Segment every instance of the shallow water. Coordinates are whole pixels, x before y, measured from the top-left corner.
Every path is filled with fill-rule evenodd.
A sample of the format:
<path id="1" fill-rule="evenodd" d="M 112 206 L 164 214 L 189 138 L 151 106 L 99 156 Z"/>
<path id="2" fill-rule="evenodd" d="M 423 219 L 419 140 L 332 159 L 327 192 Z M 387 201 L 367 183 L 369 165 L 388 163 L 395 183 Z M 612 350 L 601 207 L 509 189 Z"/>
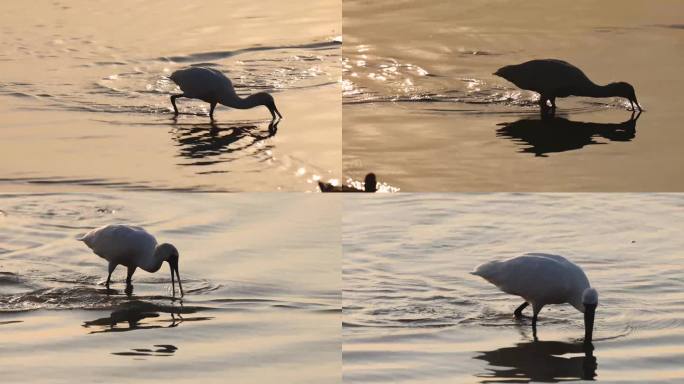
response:
<path id="1" fill-rule="evenodd" d="M 121 3 L 83 1 L 63 3 L 57 1 L 30 7 L 12 1 L 0 4 L 1 25 L 0 58 L 4 69 L 0 75 L 0 135 L 2 154 L 0 172 L 3 183 L 67 185 L 70 189 L 97 186 L 124 189 L 176 189 L 206 191 L 316 191 L 316 179 L 339 180 L 341 171 L 340 90 L 341 19 L 339 2 L 329 1 L 311 3 L 239 2 L 134 1 Z M 265 107 L 242 111 L 217 106 L 215 124 L 209 123 L 207 103 L 180 98 L 177 103 L 182 114 L 174 120 L 169 96 L 180 89 L 167 78 L 174 70 L 193 65 L 211 66 L 230 76 L 239 95 L 263 91 L 272 92 L 284 118 L 275 128 L 269 127 L 270 115 Z"/>
<path id="2" fill-rule="evenodd" d="M 344 382 L 551 382 L 585 379 L 613 382 L 681 382 L 684 378 L 682 366 L 684 335 L 684 275 L 681 268 L 684 244 L 680 234 L 684 228 L 684 196 L 663 194 L 407 194 L 399 196 L 350 196 L 343 201 L 343 367 Z M 521 255 L 532 251 L 562 255 L 582 266 L 599 295 L 592 351 L 582 349 L 583 315 L 567 304 L 544 307 L 538 321 L 538 343 L 534 343 L 529 320 L 516 321 L 511 314 L 522 299 L 502 293 L 481 278 L 469 274 L 479 263 Z"/>
<path id="3" fill-rule="evenodd" d="M 208 382 L 340 382 L 340 221 L 328 219 L 340 215 L 341 201 L 333 196 L 282 194 L 183 194 L 160 192 L 122 192 L 114 194 L 89 193 L 41 194 L 5 194 L 0 197 L 0 295 L 0 369 L 6 382 L 35 382 L 48 379 L 52 382 L 72 382 L 76 370 L 80 380 L 91 382 L 121 377 L 138 382 L 195 382 L 199 379 Z M 161 241 L 172 242 L 180 251 L 179 269 L 185 293 L 182 301 L 172 298 L 167 266 L 154 275 L 138 269 L 133 278 L 134 291 L 130 298 L 124 294 L 125 267 L 114 271 L 111 288 L 117 292 L 108 296 L 103 284 L 106 279 L 106 263 L 75 239 L 95 226 L 119 222 L 141 224 Z"/>
<path id="4" fill-rule="evenodd" d="M 362 179 L 365 172 L 372 171 L 389 184 L 406 191 L 680 191 L 684 186 L 680 148 L 684 145 L 684 133 L 680 128 L 684 115 L 681 105 L 684 30 L 679 17 L 684 11 L 682 2 L 613 1 L 597 3 L 586 0 L 560 3 L 541 1 L 518 2 L 497 0 L 402 2 L 349 0 L 344 2 L 343 93 L 343 173 L 354 179 Z M 540 121 L 535 93 L 521 90 L 493 74 L 501 66 L 523 62 L 535 58 L 560 58 L 579 66 L 594 82 L 628 81 L 635 87 L 638 100 L 647 111 L 636 119 L 627 108 L 629 103 L 620 99 L 565 98 L 557 100 L 558 110 L 555 121 Z"/>

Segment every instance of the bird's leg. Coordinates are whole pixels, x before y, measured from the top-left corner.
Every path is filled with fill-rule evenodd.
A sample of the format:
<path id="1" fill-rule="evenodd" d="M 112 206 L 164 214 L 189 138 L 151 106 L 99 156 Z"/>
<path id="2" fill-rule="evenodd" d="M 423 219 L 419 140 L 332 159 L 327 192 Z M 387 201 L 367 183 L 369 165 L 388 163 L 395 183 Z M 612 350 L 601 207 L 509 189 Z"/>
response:
<path id="1" fill-rule="evenodd" d="M 185 97 L 184 93 L 179 95 L 171 95 L 170 99 L 176 115 L 179 113 L 176 105 L 175 100 L 180 97 Z"/>
<path id="2" fill-rule="evenodd" d="M 128 267 L 127 273 L 126 284 L 126 293 L 130 295 L 132 293 L 132 289 L 133 287 L 131 281 L 133 275 L 137 267 L 133 266 L 134 267 Z"/>
<path id="3" fill-rule="evenodd" d="M 547 99 L 546 95 L 540 94 L 540 97 L 538 103 L 543 112 L 544 111 L 548 108 L 547 102 L 548 98 Z"/>
<path id="4" fill-rule="evenodd" d="M 532 319 L 533 335 L 536 342 L 536 326 L 538 315 L 538 314 L 541 310 L 543 306 L 544 305 L 540 305 L 534 304 L 533 307 L 533 315 Z"/>
<path id="5" fill-rule="evenodd" d="M 516 318 L 520 318 L 523 317 L 522 311 L 530 304 L 528 302 L 524 302 L 514 311 L 514 315 Z"/>
<path id="6" fill-rule="evenodd" d="M 110 288 L 110 284 L 111 276 L 117 265 L 118 264 L 113 263 L 109 263 L 108 270 L 108 277 L 105 285 L 107 290 L 108 292 Z"/>
<path id="7" fill-rule="evenodd" d="M 213 113 L 215 108 L 217 104 L 216 102 L 212 102 L 211 104 L 210 102 L 210 114 L 209 114 L 211 119 L 213 120 Z"/>

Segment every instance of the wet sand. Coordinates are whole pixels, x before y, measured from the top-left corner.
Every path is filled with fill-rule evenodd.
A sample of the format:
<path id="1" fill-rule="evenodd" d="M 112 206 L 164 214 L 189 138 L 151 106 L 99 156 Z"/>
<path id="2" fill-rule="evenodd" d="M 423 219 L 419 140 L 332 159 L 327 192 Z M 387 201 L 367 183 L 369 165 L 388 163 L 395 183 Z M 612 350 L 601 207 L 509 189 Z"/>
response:
<path id="1" fill-rule="evenodd" d="M 343 370 L 345 383 L 373 383 L 552 382 L 592 379 L 602 382 L 677 383 L 684 379 L 681 365 L 684 336 L 684 308 L 681 266 L 683 244 L 679 234 L 684 228 L 684 197 L 676 194 L 403 194 L 399 196 L 350 196 L 344 200 L 343 239 Z M 503 293 L 483 279 L 469 274 L 478 264 L 535 252 L 561 255 L 580 265 L 599 294 L 592 350 L 583 348 L 583 315 L 569 305 L 549 305 L 540 312 L 537 328 L 538 343 L 533 341 L 530 318 L 517 321 L 512 313 L 523 300 Z"/>
<path id="2" fill-rule="evenodd" d="M 387 2 L 344 1 L 344 69 L 343 174 L 358 181 L 369 169 L 403 191 L 598 191 L 679 191 L 683 189 L 681 151 L 684 134 L 679 128 L 684 117 L 680 104 L 683 82 L 678 70 L 683 66 L 681 21 L 682 3 L 670 1 L 658 2 L 635 1 L 626 6 L 620 1 L 602 2 L 599 6 L 589 1 L 558 4 L 534 0 L 524 5 L 512 1 L 410 2 L 390 7 Z M 557 100 L 556 120 L 540 121 L 535 95 L 491 74 L 501 66 L 523 62 L 535 58 L 560 58 L 579 66 L 595 82 L 627 81 L 634 85 L 638 99 L 646 111 L 634 122 L 625 100 L 615 99 L 566 98 Z M 383 18 L 372 17 L 382 10 Z"/>
<path id="3" fill-rule="evenodd" d="M 334 196 L 282 194 L 184 194 L 160 192 L 121 192 L 114 194 L 92 193 L 16 193 L 0 195 L 0 219 L 3 229 L 0 239 L 0 365 L 5 382 L 73 382 L 75 373 L 80 380 L 91 382 L 118 380 L 141 382 L 241 382 L 338 383 L 340 375 L 340 221 L 328 219 L 340 215 L 341 201 Z M 108 296 L 104 287 L 106 263 L 75 239 L 92 227 L 115 222 L 133 223 L 145 227 L 161 241 L 171 242 L 180 250 L 179 269 L 185 293 L 182 301 L 172 299 L 167 265 L 154 275 L 138 269 L 133 278 L 133 296 L 124 295 L 125 267 L 114 271 L 111 288 L 117 292 Z"/>
<path id="4" fill-rule="evenodd" d="M 74 190 L 93 185 L 130 190 L 254 191 L 317 191 L 316 180 L 339 180 L 341 175 L 340 80 L 341 25 L 338 2 L 281 4 L 277 2 L 229 4 L 209 1 L 200 5 L 180 1 L 162 2 L 135 1 L 123 4 L 82 2 L 54 3 L 28 8 L 19 3 L 2 4 L 2 39 L 0 50 L 3 69 L 0 79 L 2 161 L 0 181 L 14 190 L 22 190 L 14 185 L 45 183 Z M 208 120 L 208 104 L 195 100 L 179 99 L 180 116 L 174 120 L 169 95 L 178 93 L 178 87 L 167 78 L 174 70 L 193 65 L 209 66 L 229 75 L 239 95 L 271 91 L 284 118 L 276 127 L 269 126 L 270 115 L 265 107 L 242 111 L 218 106 L 213 124 Z"/>

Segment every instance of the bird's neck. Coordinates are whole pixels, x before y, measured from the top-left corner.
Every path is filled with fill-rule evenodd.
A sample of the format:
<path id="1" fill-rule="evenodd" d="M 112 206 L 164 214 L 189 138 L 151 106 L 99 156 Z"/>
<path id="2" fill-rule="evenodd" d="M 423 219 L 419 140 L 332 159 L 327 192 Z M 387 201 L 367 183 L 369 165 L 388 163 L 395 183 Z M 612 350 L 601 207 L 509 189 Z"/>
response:
<path id="1" fill-rule="evenodd" d="M 259 99 L 255 96 L 258 94 L 253 94 L 242 99 L 239 95 L 235 94 L 229 97 L 225 98 L 221 101 L 221 104 L 225 105 L 232 108 L 241 109 L 249 109 L 260 105 Z"/>
<path id="2" fill-rule="evenodd" d="M 151 258 L 147 258 L 146 263 L 142 263 L 139 267 L 144 270 L 148 272 L 153 273 L 159 270 L 165 260 L 163 256 L 158 252 L 159 247 L 157 247 Z"/>
<path id="3" fill-rule="evenodd" d="M 598 85 L 593 83 L 589 86 L 585 87 L 578 92 L 577 96 L 584 96 L 600 98 L 607 97 L 611 97 L 616 95 L 614 93 L 608 85 Z"/>

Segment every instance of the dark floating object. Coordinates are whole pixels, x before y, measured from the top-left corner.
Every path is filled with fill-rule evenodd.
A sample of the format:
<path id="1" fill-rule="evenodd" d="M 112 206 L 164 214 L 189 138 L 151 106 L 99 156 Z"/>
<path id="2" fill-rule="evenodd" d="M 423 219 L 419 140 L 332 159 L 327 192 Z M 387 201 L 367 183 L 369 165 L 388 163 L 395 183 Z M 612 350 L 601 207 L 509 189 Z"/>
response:
<path id="1" fill-rule="evenodd" d="M 555 101 L 556 97 L 581 96 L 600 98 L 605 97 L 622 97 L 628 99 L 634 112 L 634 104 L 641 110 L 636 98 L 634 88 L 627 82 L 616 82 L 601 86 L 594 83 L 578 68 L 562 60 L 550 59 L 541 59 L 539 60 L 532 60 L 521 64 L 505 66 L 497 70 L 494 74 L 511 82 L 520 88 L 533 91 L 540 94 L 539 104 L 543 112 L 549 109 L 547 101 L 551 104 L 551 111 L 555 110 L 556 106 Z"/>
<path id="2" fill-rule="evenodd" d="M 213 114 L 215 106 L 219 103 L 232 108 L 241 109 L 249 109 L 258 106 L 263 105 L 267 107 L 272 115 L 272 119 L 276 120 L 276 114 L 280 119 L 282 116 L 277 109 L 273 98 L 269 93 L 261 92 L 253 94 L 245 98 L 241 98 L 235 91 L 231 81 L 221 72 L 211 68 L 201 67 L 191 67 L 173 72 L 169 78 L 180 87 L 183 93 L 179 95 L 172 95 L 170 98 L 174 109 L 175 115 L 179 113 L 174 100 L 181 97 L 199 99 L 204 101 L 210 104 L 210 116 L 213 120 Z"/>
<path id="3" fill-rule="evenodd" d="M 335 186 L 329 183 L 318 182 L 321 192 L 367 192 L 372 193 L 377 191 L 377 182 L 376 177 L 374 173 L 368 173 L 364 179 L 364 190 L 362 190 L 352 187 L 341 185 L 343 186 Z"/>

